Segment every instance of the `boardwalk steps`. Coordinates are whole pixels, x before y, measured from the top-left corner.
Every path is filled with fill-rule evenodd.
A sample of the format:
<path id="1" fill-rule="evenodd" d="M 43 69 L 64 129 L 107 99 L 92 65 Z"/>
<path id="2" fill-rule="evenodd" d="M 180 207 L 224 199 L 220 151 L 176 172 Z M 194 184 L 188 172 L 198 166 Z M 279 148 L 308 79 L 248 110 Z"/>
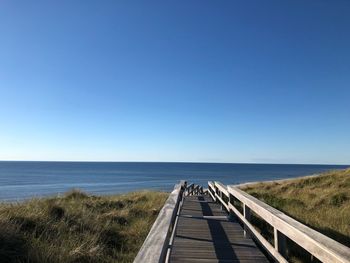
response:
<path id="1" fill-rule="evenodd" d="M 339 243 L 306 226 L 244 192 L 232 185 L 226 186 L 218 182 L 208 182 L 208 190 L 196 184 L 187 185 L 185 181 L 181 181 L 174 188 L 151 229 L 144 243 L 133 263 L 145 262 L 150 263 L 170 262 L 207 263 L 218 262 L 222 263 L 231 262 L 287 262 L 288 246 L 291 241 L 309 254 L 314 262 L 350 263 L 350 249 Z M 265 239 L 253 225 L 252 220 L 253 215 L 268 223 L 272 231 L 272 241 Z M 265 255 L 269 255 L 268 259 Z"/>

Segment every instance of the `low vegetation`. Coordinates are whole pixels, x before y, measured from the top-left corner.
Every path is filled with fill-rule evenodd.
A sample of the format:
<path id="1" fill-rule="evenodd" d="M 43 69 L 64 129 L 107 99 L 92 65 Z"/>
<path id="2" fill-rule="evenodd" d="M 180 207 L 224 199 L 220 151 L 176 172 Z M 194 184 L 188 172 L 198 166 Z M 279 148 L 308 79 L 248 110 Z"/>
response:
<path id="1" fill-rule="evenodd" d="M 253 184 L 242 187 L 243 190 L 303 223 L 316 230 L 345 245 L 350 247 L 350 169 L 326 172 L 318 176 L 307 177 L 298 179 Z"/>
<path id="2" fill-rule="evenodd" d="M 97 196 L 89 195 L 80 191 L 74 190 L 60 197 L 36 199 L 14 204 L 0 204 L 0 258 L 2 263 L 25 263 L 53 263 L 64 262 L 68 263 L 93 262 L 109 263 L 122 262 L 132 262 L 142 244 L 167 197 L 167 193 L 155 192 L 139 192 L 116 196 Z"/>

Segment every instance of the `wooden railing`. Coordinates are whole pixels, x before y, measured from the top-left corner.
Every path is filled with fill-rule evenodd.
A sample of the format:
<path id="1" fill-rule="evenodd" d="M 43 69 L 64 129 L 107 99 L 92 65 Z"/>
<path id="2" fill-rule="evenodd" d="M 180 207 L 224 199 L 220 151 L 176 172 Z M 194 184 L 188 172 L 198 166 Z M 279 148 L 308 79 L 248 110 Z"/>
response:
<path id="1" fill-rule="evenodd" d="M 208 191 L 214 200 L 218 202 L 230 213 L 238 217 L 243 224 L 244 230 L 254 238 L 270 255 L 274 259 L 279 262 L 287 262 L 286 257 L 287 249 L 286 242 L 287 238 L 291 240 L 322 262 L 337 263 L 350 263 L 350 248 L 343 245 L 308 227 L 288 216 L 282 212 L 272 207 L 241 190 L 236 186 L 225 186 L 219 182 L 208 182 Z M 273 228 L 273 244 L 263 237 L 257 229 L 253 225 L 251 221 L 252 213 L 256 214 Z"/>
<path id="2" fill-rule="evenodd" d="M 185 195 L 195 195 L 202 194 L 204 193 L 203 188 L 202 186 L 198 185 L 196 185 L 192 183 L 192 184 L 187 187 L 185 191 Z"/>
<path id="3" fill-rule="evenodd" d="M 212 182 L 208 182 L 208 190 L 209 194 L 212 198 L 215 202 L 216 201 L 215 188 L 214 183 Z"/>
<path id="4" fill-rule="evenodd" d="M 184 191 L 186 190 L 186 182 L 182 180 L 179 184 L 175 185 L 174 190 L 170 194 L 151 229 L 136 257 L 134 260 L 134 263 L 157 263 L 164 262 L 167 256 L 169 247 L 171 240 L 172 231 L 175 227 L 176 220 L 176 216 L 179 209 L 180 204 L 182 200 Z"/>

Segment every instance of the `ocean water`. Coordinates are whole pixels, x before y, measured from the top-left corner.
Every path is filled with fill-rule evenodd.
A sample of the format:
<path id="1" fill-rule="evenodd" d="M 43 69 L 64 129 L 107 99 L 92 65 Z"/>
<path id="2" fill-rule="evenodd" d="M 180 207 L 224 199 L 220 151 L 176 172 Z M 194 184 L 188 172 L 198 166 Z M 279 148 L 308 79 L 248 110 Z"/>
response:
<path id="1" fill-rule="evenodd" d="M 246 182 L 289 178 L 319 173 L 327 170 L 347 168 L 347 166 L 328 165 L 252 164 L 229 164 L 207 163 L 144 163 L 122 162 L 34 162 L 0 161 L 0 201 L 13 201 L 42 196 L 57 195 L 74 188 L 78 188 L 93 194 L 114 194 L 145 189 L 152 189 L 170 191 L 177 182 L 182 179 L 199 184 L 207 185 L 208 180 L 216 180 L 226 184 L 234 184 Z"/>

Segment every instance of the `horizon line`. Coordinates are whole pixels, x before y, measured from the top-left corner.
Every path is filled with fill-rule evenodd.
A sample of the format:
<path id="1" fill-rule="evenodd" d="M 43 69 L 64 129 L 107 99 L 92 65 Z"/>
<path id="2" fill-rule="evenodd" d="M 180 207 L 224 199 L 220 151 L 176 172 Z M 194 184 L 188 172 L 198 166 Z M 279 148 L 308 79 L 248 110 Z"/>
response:
<path id="1" fill-rule="evenodd" d="M 62 162 L 79 163 L 178 163 L 199 164 L 253 164 L 260 165 L 258 164 L 275 165 L 322 165 L 343 166 L 350 166 L 350 164 L 345 164 L 323 163 L 280 163 L 258 162 L 226 162 L 194 161 L 129 161 L 112 161 L 108 160 L 104 161 L 92 160 L 0 160 L 0 162 L 59 162 L 64 163 Z"/>

